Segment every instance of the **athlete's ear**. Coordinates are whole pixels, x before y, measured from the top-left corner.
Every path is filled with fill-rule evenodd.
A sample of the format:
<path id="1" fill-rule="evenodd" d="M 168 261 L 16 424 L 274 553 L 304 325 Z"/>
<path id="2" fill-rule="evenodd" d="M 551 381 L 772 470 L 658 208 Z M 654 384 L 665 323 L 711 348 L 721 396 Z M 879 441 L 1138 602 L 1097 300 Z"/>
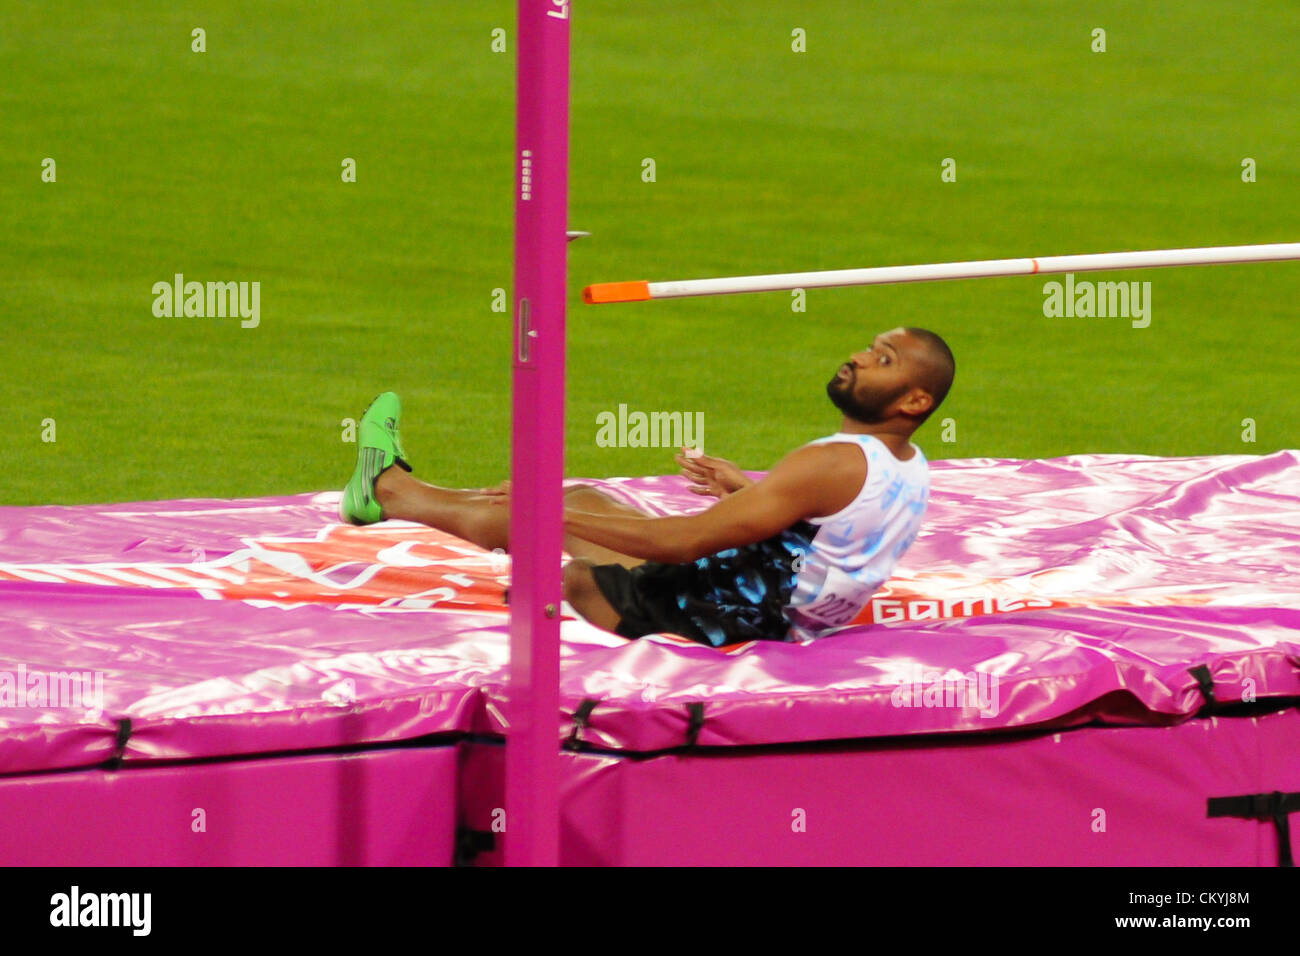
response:
<path id="1" fill-rule="evenodd" d="M 902 401 L 901 408 L 905 413 L 918 416 L 927 413 L 934 405 L 933 396 L 927 391 L 921 388 L 913 388 Z"/>

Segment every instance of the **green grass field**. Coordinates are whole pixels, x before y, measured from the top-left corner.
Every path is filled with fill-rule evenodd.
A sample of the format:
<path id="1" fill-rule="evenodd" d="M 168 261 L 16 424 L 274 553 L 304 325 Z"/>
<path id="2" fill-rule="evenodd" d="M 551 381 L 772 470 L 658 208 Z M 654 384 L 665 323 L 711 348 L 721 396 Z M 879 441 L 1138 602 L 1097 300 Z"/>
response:
<path id="1" fill-rule="evenodd" d="M 1300 445 L 1295 305 L 1300 296 L 1300 263 L 1085 275 L 1152 282 L 1151 327 L 1135 330 L 1125 318 L 1044 318 L 1041 278 L 811 291 L 803 314 L 785 293 L 588 308 L 580 288 L 595 281 L 681 278 L 899 263 L 1300 240 L 1300 140 L 1295 85 L 1300 13 L 1291 0 L 1250 3 L 855 2 L 574 0 L 571 224 L 595 235 L 571 246 L 567 473 L 587 477 L 675 471 L 669 449 L 606 449 L 595 444 L 597 413 L 618 408 L 704 412 L 706 450 L 756 469 L 839 424 L 823 388 L 836 366 L 878 332 L 901 324 L 933 327 L 958 355 L 958 381 L 944 409 L 916 438 L 932 459 L 1116 452 L 1161 455 L 1260 453 Z M 514 10 L 509 0 L 136 3 L 0 0 L 0 310 L 5 326 L 0 394 L 7 462 L 0 500 L 9 505 L 276 494 L 342 487 L 355 455 L 340 427 L 389 387 L 405 400 L 404 436 L 420 476 L 449 485 L 494 483 L 508 470 L 510 324 L 491 296 L 511 282 Z M 179 272 L 189 279 L 260 281 L 261 325 L 245 330 L 236 319 L 154 317 L 152 285 Z M 495 27 L 507 29 L 509 53 L 491 52 Z M 357 183 L 341 182 L 343 158 L 357 160 Z M 957 182 L 940 181 L 943 158 L 957 160 Z M 956 441 L 940 441 L 941 417 L 956 420 Z M 1093 27 L 1106 29 L 1107 52 L 1091 52 Z M 206 29 L 206 53 L 191 52 L 193 28 Z M 1244 157 L 1256 160 L 1258 182 L 1242 182 Z M 44 158 L 56 160 L 57 182 L 41 182 Z M 806 52 L 791 51 L 793 29 L 806 30 Z M 1256 421 L 1257 442 L 1242 442 L 1244 418 Z M 642 182 L 642 159 L 655 160 L 656 182 Z M 57 441 L 42 441 L 43 420 L 55 419 Z"/>

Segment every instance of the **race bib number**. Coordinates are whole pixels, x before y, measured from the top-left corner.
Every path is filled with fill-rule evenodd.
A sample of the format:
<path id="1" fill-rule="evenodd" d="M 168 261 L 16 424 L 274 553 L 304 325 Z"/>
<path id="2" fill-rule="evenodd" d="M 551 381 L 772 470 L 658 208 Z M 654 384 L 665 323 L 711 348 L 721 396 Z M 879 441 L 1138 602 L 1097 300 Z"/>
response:
<path id="1" fill-rule="evenodd" d="M 869 601 L 876 587 L 853 578 L 834 567 L 828 567 L 822 590 L 812 602 L 794 608 L 801 614 L 824 626 L 842 626 L 851 622 Z"/>

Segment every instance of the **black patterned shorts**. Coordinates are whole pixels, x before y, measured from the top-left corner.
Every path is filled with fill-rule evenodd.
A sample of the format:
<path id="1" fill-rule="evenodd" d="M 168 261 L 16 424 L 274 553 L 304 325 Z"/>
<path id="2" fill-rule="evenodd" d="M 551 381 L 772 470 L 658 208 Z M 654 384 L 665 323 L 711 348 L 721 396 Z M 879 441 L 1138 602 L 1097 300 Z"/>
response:
<path id="1" fill-rule="evenodd" d="M 648 562 L 630 569 L 618 564 L 597 565 L 592 569 L 596 584 L 621 618 L 615 632 L 630 639 L 653 633 L 675 633 L 714 648 L 752 640 L 788 640 L 789 622 L 783 613 L 794 587 L 796 555 L 807 554 L 817 527 L 803 521 L 759 543 L 725 550 L 691 562 L 676 564 Z"/>

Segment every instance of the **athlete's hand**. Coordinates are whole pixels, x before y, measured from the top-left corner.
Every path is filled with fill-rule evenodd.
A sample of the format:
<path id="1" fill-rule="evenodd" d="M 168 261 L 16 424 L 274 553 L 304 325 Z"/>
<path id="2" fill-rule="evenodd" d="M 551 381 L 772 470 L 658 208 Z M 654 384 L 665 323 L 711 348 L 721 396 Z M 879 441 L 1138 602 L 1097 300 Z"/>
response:
<path id="1" fill-rule="evenodd" d="M 691 482 L 690 491 L 699 495 L 721 498 L 754 483 L 732 461 L 705 455 L 687 456 L 684 449 L 676 455 L 675 459 L 681 467 L 682 474 Z"/>

